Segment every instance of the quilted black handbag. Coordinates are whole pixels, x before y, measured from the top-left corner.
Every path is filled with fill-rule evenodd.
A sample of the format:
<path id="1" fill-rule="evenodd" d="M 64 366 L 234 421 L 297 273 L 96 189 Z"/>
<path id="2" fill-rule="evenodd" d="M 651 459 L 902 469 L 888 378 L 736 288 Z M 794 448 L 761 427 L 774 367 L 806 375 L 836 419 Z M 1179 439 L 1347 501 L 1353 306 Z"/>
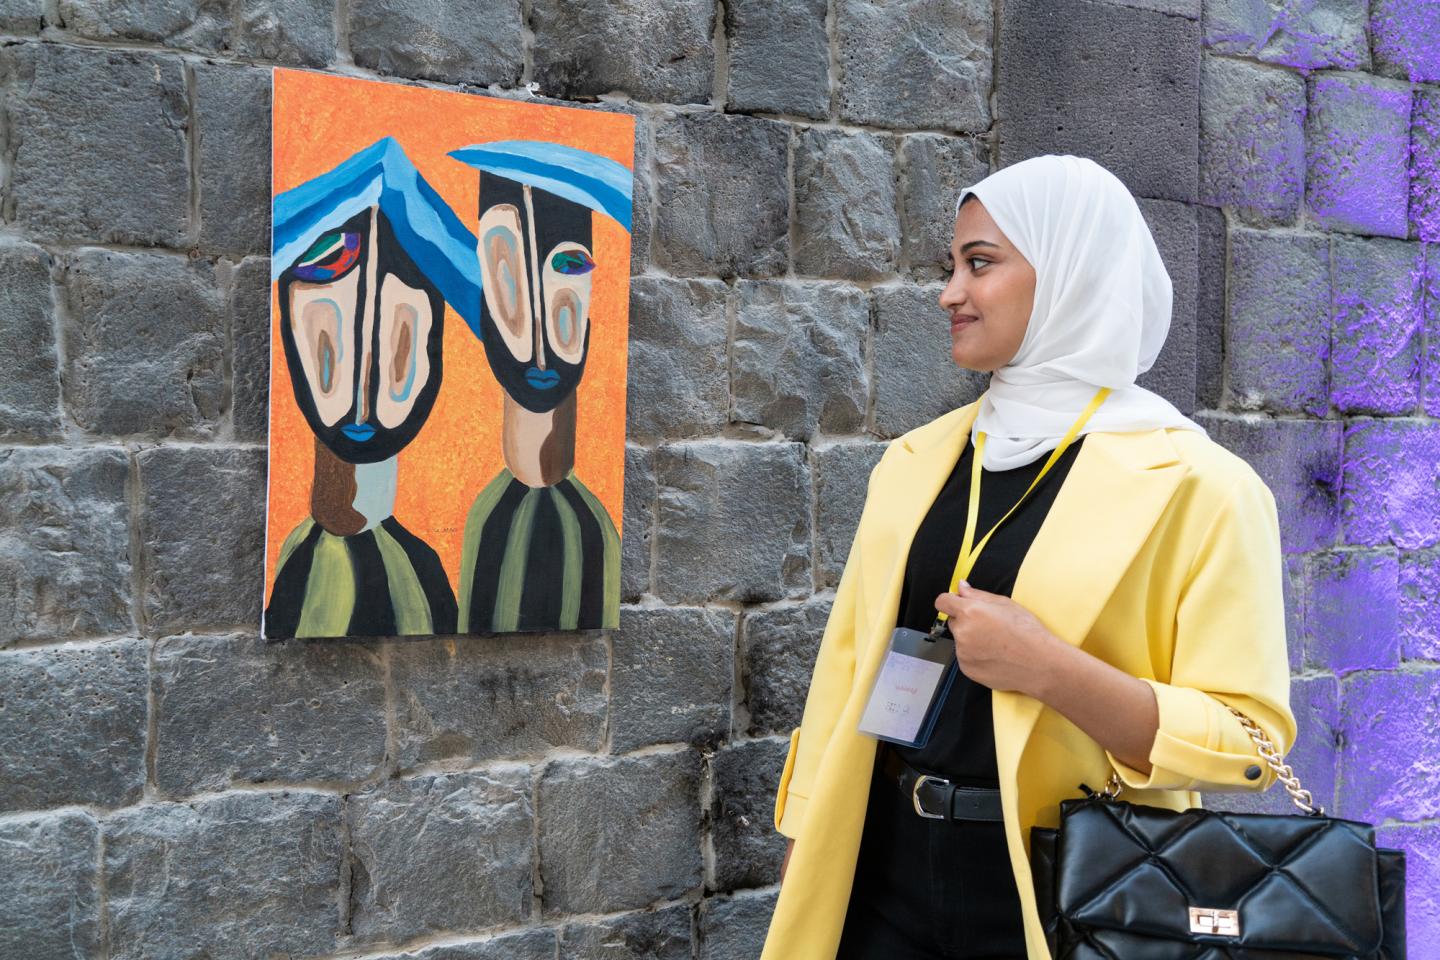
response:
<path id="1" fill-rule="evenodd" d="M 1031 858 L 1039 911 L 1052 957 L 1062 960 L 1404 960 L 1404 851 L 1375 847 L 1373 825 L 1324 815 L 1254 721 L 1232 708 L 1302 814 L 1279 815 L 1223 812 L 1195 807 L 1181 811 L 1117 800 L 1121 784 L 1113 769 L 1103 793 L 1079 784 L 1086 797 L 1061 800 L 1059 826 L 1031 828 Z"/>

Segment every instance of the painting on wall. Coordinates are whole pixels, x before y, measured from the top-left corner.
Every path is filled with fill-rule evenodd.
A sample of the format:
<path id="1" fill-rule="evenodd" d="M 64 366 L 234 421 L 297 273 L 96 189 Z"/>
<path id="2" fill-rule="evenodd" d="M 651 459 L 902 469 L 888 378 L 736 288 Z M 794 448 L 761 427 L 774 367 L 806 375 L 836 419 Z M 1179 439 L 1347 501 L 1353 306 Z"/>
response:
<path id="1" fill-rule="evenodd" d="M 475 634 L 608 628 L 618 625 L 634 121 L 626 115 L 276 68 L 273 78 L 272 235 L 269 466 L 263 635 L 267 638 Z"/>

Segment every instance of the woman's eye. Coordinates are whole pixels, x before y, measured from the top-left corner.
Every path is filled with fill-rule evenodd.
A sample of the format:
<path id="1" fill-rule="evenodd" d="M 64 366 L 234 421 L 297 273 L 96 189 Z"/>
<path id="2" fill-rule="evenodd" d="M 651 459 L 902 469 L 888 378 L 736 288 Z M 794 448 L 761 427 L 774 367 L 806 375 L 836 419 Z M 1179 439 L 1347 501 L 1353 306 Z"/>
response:
<path id="1" fill-rule="evenodd" d="M 988 263 L 988 261 L 981 258 L 973 258 L 967 258 L 967 263 L 972 264 L 971 268 L 972 272 L 977 269 L 973 264 L 978 261 L 979 263 L 984 264 Z"/>

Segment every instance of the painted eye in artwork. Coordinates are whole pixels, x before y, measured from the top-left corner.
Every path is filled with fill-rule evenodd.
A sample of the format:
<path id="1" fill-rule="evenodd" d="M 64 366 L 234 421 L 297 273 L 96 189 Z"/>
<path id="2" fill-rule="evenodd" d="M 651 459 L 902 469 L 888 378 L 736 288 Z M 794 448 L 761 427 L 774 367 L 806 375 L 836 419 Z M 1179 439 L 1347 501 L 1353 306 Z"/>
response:
<path id="1" fill-rule="evenodd" d="M 587 252 L 582 249 L 575 248 L 563 250 L 554 254 L 551 259 L 551 267 L 557 273 L 567 275 L 577 275 L 587 273 L 594 269 L 596 265 L 594 261 Z"/>
<path id="2" fill-rule="evenodd" d="M 358 262 L 360 247 L 360 234 L 353 232 L 335 231 L 321 236 L 302 256 L 294 267 L 294 276 L 303 281 L 321 283 L 334 281 L 345 274 Z"/>
<path id="3" fill-rule="evenodd" d="M 593 272 L 597 264 L 590 252 L 574 241 L 565 241 L 552 249 L 545 262 L 542 285 L 547 304 L 546 337 L 558 357 L 568 363 L 579 364 L 584 357 Z"/>

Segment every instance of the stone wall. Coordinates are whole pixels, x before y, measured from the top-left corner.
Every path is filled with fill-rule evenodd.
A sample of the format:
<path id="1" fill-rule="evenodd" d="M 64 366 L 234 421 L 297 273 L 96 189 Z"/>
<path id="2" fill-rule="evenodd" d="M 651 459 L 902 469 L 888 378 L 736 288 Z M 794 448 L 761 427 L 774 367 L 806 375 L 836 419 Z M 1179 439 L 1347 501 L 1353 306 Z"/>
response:
<path id="1" fill-rule="evenodd" d="M 1382 839 L 1410 850 L 1412 944 L 1440 935 L 1440 586 L 1440 12 L 1426 0 L 1325 0 L 1304 4 L 1201 0 L 216 0 L 0 0 L 0 718 L 0 956 L 20 958 L 349 957 L 754 959 L 764 937 L 785 842 L 771 826 L 773 793 L 871 468 L 888 439 L 978 395 L 985 380 L 953 366 L 936 300 L 955 190 L 1000 166 L 1044 151 L 1090 154 L 1140 196 L 1175 284 L 1175 320 L 1159 363 L 1140 378 L 1257 466 L 1279 501 L 1287 560 L 1299 774 L 1329 812 L 1383 822 Z M 638 117 L 622 625 L 611 633 L 263 646 L 259 641 L 268 325 L 268 70 L 272 63 L 399 78 L 494 95 L 583 101 Z M 1215 804 L 1286 810 L 1280 790 L 1215 798 Z"/>

